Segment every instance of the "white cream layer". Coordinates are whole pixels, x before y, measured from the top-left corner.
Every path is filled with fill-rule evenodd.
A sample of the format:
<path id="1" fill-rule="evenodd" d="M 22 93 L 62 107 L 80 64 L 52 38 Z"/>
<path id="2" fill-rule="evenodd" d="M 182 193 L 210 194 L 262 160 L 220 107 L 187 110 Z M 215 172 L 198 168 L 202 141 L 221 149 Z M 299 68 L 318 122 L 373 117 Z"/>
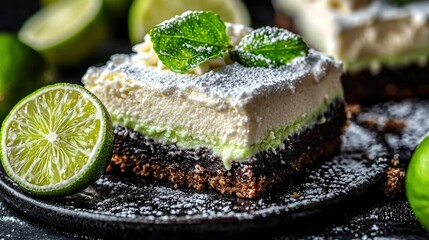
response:
<path id="1" fill-rule="evenodd" d="M 180 146 L 189 147 L 185 139 L 189 136 L 197 136 L 203 147 L 207 147 L 222 158 L 227 169 L 231 166 L 232 160 L 243 161 L 251 153 L 255 153 L 252 148 L 269 136 L 271 131 L 289 124 L 293 124 L 316 111 L 324 110 L 328 104 L 336 98 L 342 98 L 342 90 L 339 78 L 341 73 L 341 64 L 333 59 L 315 51 L 311 51 L 307 57 L 298 57 L 289 64 L 278 68 L 248 68 L 235 63 L 201 75 L 187 74 L 178 74 L 143 65 L 128 55 L 115 55 L 105 67 L 97 68 L 93 67 L 88 70 L 83 79 L 86 88 L 93 92 L 107 107 L 116 124 L 133 126 L 136 130 L 151 125 L 151 134 L 161 141 L 174 142 Z M 171 128 L 180 129 L 182 136 L 169 132 Z M 215 146 L 224 146 L 216 150 Z"/>
<path id="2" fill-rule="evenodd" d="M 302 35 L 311 46 L 319 50 L 330 54 L 344 62 L 345 70 L 353 72 L 368 69 L 378 71 L 382 65 L 390 67 L 402 66 L 412 63 L 425 64 L 429 55 L 429 1 L 425 1 L 410 3 L 403 6 L 395 6 L 379 0 L 274 0 L 276 8 L 293 17 L 296 25 Z"/>

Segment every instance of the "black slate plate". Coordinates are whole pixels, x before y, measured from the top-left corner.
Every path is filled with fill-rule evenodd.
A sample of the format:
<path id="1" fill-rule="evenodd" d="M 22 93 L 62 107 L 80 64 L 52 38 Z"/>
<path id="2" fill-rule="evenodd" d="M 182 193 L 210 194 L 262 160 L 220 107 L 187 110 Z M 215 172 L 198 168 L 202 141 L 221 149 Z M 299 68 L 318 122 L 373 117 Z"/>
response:
<path id="1" fill-rule="evenodd" d="M 100 237 L 119 238 L 131 237 L 152 238 L 205 237 L 203 238 L 230 237 L 238 234 L 267 232 L 275 228 L 292 228 L 293 224 L 337 205 L 366 190 L 382 176 L 387 167 L 389 158 L 386 147 L 378 138 L 376 134 L 355 124 L 351 124 L 343 138 L 344 144 L 339 154 L 333 159 L 305 172 L 301 175 L 256 199 L 251 200 L 228 196 L 224 196 L 212 191 L 198 191 L 187 189 L 174 189 L 166 182 L 132 178 L 120 178 L 113 176 L 104 176 L 91 186 L 79 194 L 63 198 L 38 198 L 24 192 L 0 171 L 0 191 L 6 202 L 27 215 L 55 226 Z"/>

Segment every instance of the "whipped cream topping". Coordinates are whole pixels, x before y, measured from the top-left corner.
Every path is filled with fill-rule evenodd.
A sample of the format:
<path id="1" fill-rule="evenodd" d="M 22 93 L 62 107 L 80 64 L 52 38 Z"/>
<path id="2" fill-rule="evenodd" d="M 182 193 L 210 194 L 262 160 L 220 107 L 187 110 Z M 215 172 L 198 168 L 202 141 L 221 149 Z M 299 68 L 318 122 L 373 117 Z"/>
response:
<path id="1" fill-rule="evenodd" d="M 133 61 L 139 62 L 145 66 L 155 67 L 161 70 L 169 70 L 159 59 L 153 48 L 153 45 L 150 38 L 149 34 L 146 34 L 143 42 L 134 46 L 133 51 L 137 53 L 133 57 Z M 196 67 L 190 70 L 189 74 L 190 73 L 201 75 L 214 69 L 234 63 L 230 58 L 228 53 L 225 53 L 223 57 L 208 60 L 202 63 Z M 242 38 L 253 30 L 253 29 L 241 24 L 236 24 L 226 23 L 226 30 L 231 42 L 232 46 L 236 46 L 240 42 Z"/>
<path id="2" fill-rule="evenodd" d="M 145 67 L 135 60 L 134 56 L 123 54 L 113 55 L 105 67 L 90 67 L 83 78 L 85 83 L 91 83 L 86 79 L 96 76 L 102 79 L 113 72 L 122 72 L 127 78 L 137 80 L 132 83 L 150 87 L 161 92 L 168 93 L 176 91 L 185 92 L 194 89 L 209 97 L 219 98 L 223 101 L 227 101 L 234 106 L 243 106 L 258 95 L 273 92 L 279 92 L 287 90 L 291 93 L 295 92 L 296 85 L 305 78 L 311 76 L 315 85 L 326 76 L 327 69 L 331 66 L 337 69 L 342 69 L 342 63 L 329 56 L 314 50 L 310 49 L 308 55 L 297 57 L 288 64 L 275 68 L 247 67 L 243 66 L 238 63 L 227 65 L 201 75 L 189 74 L 178 74 L 171 71 L 166 71 L 151 67 Z M 125 89 L 121 91 L 129 91 Z"/>

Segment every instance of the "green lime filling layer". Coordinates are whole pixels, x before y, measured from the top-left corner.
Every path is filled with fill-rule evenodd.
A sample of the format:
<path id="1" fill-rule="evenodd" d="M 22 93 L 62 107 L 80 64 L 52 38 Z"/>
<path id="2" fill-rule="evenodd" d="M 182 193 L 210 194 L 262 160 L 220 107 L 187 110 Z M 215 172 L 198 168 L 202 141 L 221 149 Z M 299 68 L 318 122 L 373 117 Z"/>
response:
<path id="1" fill-rule="evenodd" d="M 283 141 L 289 136 L 300 131 L 305 127 L 312 124 L 316 124 L 317 117 L 328 109 L 331 103 L 337 100 L 343 98 L 343 94 L 342 90 L 338 90 L 337 92 L 328 98 L 313 112 L 300 117 L 293 123 L 279 127 L 267 132 L 266 136 L 258 142 L 250 145 L 241 144 L 222 141 L 217 136 L 209 135 L 197 135 L 188 133 L 183 127 L 168 127 L 157 125 L 153 123 L 143 122 L 133 119 L 123 114 L 112 114 L 112 120 L 115 125 L 125 126 L 138 132 L 152 139 L 163 141 L 167 143 L 174 143 L 183 148 L 189 149 L 201 147 L 206 147 L 212 150 L 212 152 L 222 158 L 226 169 L 230 169 L 233 160 L 240 162 L 261 151 L 272 150 L 279 148 L 283 148 Z"/>
<path id="2" fill-rule="evenodd" d="M 427 47 L 422 47 L 415 50 L 406 54 L 398 55 L 394 55 L 374 57 L 370 57 L 362 59 L 356 60 L 351 60 L 343 59 L 346 71 L 353 72 L 357 72 L 362 70 L 371 69 L 376 69 L 380 67 L 385 67 L 392 68 L 404 66 L 413 63 L 418 63 L 422 61 L 422 60 L 426 61 L 429 56 L 429 46 L 425 46 Z"/>

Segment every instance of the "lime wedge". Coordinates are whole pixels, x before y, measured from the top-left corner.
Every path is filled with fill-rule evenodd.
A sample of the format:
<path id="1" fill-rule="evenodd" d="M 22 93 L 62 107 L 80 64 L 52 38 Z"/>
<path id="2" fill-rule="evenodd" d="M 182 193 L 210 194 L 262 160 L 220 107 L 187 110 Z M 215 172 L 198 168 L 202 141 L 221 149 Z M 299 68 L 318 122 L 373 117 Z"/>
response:
<path id="1" fill-rule="evenodd" d="M 18 33 L 20 40 L 43 54 L 49 60 L 53 63 L 59 66 L 74 66 L 90 55 L 97 47 L 102 42 L 106 39 L 107 28 L 103 19 L 102 8 L 103 0 L 63 0 L 52 3 L 43 8 L 28 19 Z"/>
<path id="2" fill-rule="evenodd" d="M 406 195 L 412 209 L 419 222 L 429 231 L 429 163 L 429 134 L 419 144 L 415 150 L 412 157 L 406 172 L 405 189 L 406 187 Z"/>
<path id="3" fill-rule="evenodd" d="M 94 95 L 84 88 L 78 85 L 61 83 L 44 87 L 32 93 L 18 103 L 6 118 L 2 125 L 1 134 L 1 162 L 7 175 L 23 188 L 36 195 L 53 196 L 63 196 L 78 192 L 91 184 L 103 173 L 111 158 L 114 137 L 110 118 L 106 108 Z"/>
<path id="4" fill-rule="evenodd" d="M 131 43 L 135 44 L 143 41 L 144 37 L 151 28 L 165 20 L 169 19 L 177 15 L 180 15 L 184 12 L 189 10 L 212 11 L 220 15 L 221 19 L 226 22 L 237 23 L 248 25 L 250 25 L 250 20 L 249 13 L 245 5 L 239 0 L 182 0 L 178 1 L 164 0 L 135 0 L 130 7 L 128 25 Z"/>

